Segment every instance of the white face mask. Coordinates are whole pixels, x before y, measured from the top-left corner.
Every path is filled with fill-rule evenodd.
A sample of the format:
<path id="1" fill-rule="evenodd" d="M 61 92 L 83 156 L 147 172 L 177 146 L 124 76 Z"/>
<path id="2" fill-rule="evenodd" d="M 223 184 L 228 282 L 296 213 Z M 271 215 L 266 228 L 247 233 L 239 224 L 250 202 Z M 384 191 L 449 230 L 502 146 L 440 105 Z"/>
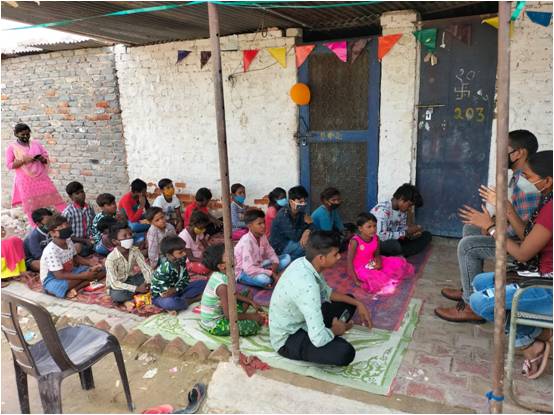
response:
<path id="1" fill-rule="evenodd" d="M 134 242 L 132 238 L 130 239 L 121 240 L 120 243 L 122 247 L 123 248 L 128 250 L 129 249 L 133 246 Z"/>

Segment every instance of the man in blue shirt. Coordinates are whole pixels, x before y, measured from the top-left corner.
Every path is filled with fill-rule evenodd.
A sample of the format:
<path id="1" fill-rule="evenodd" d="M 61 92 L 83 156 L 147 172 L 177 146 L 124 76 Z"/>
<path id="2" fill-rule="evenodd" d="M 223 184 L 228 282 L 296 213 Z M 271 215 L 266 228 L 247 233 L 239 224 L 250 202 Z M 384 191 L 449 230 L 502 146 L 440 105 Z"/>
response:
<path id="1" fill-rule="evenodd" d="M 293 260 L 304 255 L 304 249 L 311 230 L 313 226 L 311 218 L 305 214 L 306 200 L 309 194 L 303 186 L 295 186 L 290 189 L 288 193 L 288 205 L 279 210 L 271 225 L 270 243 L 278 255 L 289 254 Z"/>
<path id="2" fill-rule="evenodd" d="M 329 187 L 322 192 L 320 198 L 322 204 L 312 213 L 311 217 L 313 221 L 314 227 L 316 230 L 320 230 L 342 232 L 344 230 L 344 226 L 339 214 L 338 209 L 342 202 L 339 190 L 333 187 Z"/>
<path id="3" fill-rule="evenodd" d="M 38 272 L 40 269 L 40 260 L 43 250 L 50 241 L 50 239 L 47 226 L 50 219 L 53 215 L 51 211 L 45 208 L 39 208 L 32 212 L 32 220 L 37 226 L 24 238 L 24 248 L 26 260 L 25 261 L 27 270 Z"/>

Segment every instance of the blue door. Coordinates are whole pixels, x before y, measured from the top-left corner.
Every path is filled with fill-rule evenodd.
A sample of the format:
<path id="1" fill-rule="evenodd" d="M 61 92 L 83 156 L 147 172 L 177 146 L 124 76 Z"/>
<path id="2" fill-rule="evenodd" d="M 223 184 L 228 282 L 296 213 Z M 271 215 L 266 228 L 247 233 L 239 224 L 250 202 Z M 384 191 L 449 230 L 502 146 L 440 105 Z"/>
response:
<path id="1" fill-rule="evenodd" d="M 433 234 L 452 237 L 461 237 L 462 225 L 456 212 L 464 203 L 479 208 L 481 203 L 478 193 L 479 185 L 487 183 L 492 122 L 494 115 L 495 84 L 497 49 L 497 29 L 482 23 L 478 16 L 437 22 L 427 22 L 428 27 L 438 28 L 436 55 L 438 60 L 434 66 L 423 60 L 427 52 L 422 50 L 421 59 L 420 93 L 418 109 L 418 139 L 416 184 L 424 199 L 424 206 L 416 211 L 417 221 Z M 468 42 L 462 42 L 450 34 L 455 31 L 469 33 Z"/>
<path id="2" fill-rule="evenodd" d="M 377 203 L 377 189 L 380 86 L 380 64 L 377 59 L 377 38 L 370 40 L 362 53 L 353 63 L 340 61 L 329 49 L 322 45 L 317 45 L 308 58 L 299 69 L 299 81 L 309 85 L 311 92 L 311 101 L 309 105 L 300 107 L 298 134 L 301 164 L 300 168 L 301 183 L 310 193 L 309 210 L 313 211 L 320 203 L 320 194 L 323 189 L 330 186 L 338 188 L 342 192 L 343 203 L 340 214 L 345 222 L 353 222 L 359 212 L 367 211 Z"/>

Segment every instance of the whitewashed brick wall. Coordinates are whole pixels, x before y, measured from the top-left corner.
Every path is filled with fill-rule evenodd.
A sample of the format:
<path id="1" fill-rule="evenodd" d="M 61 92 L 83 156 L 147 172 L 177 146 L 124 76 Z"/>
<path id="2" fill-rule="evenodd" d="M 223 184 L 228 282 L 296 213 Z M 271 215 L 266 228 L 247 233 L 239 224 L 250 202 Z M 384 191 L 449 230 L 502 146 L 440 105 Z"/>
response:
<path id="1" fill-rule="evenodd" d="M 119 79 L 122 113 L 130 178 L 139 177 L 148 182 L 155 182 L 166 176 L 175 181 L 186 183 L 186 193 L 193 193 L 200 187 L 210 187 L 216 199 L 220 197 L 217 142 L 212 75 L 212 61 L 200 69 L 200 51 L 212 49 L 207 39 L 131 48 L 120 47 L 116 51 L 116 65 Z M 276 186 L 288 188 L 299 183 L 299 151 L 293 135 L 297 128 L 297 106 L 290 100 L 289 90 L 297 79 L 294 55 L 294 37 L 282 37 L 281 31 L 270 31 L 264 39 L 259 33 L 222 38 L 222 58 L 231 183 L 240 182 L 247 187 L 247 204 L 266 194 Z M 247 73 L 243 73 L 242 50 L 269 47 L 287 47 L 287 68 L 282 68 L 266 51 L 261 50 Z M 177 50 L 192 50 L 191 54 L 177 65 Z"/>

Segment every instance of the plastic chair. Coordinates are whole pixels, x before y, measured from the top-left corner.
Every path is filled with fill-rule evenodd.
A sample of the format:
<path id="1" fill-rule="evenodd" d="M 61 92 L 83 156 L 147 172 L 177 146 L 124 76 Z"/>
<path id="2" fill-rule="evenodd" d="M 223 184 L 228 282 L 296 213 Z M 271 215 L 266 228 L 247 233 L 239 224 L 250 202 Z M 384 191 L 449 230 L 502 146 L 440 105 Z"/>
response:
<path id="1" fill-rule="evenodd" d="M 515 347 L 516 325 L 523 325 L 544 328 L 553 328 L 553 319 L 552 315 L 537 314 L 528 312 L 518 311 L 519 301 L 524 292 L 531 288 L 540 288 L 553 289 L 553 280 L 550 278 L 526 278 L 526 280 L 518 283 L 519 287 L 516 291 L 513 298 L 511 312 L 509 336 L 506 383 L 508 386 L 510 396 L 512 400 L 522 407 L 532 410 L 537 411 L 552 413 L 552 408 L 545 405 L 538 405 L 525 402 L 518 396 L 514 389 L 513 369 L 515 353 Z"/>
<path id="2" fill-rule="evenodd" d="M 62 413 L 61 386 L 62 379 L 79 372 L 82 389 L 87 390 L 94 388 L 92 366 L 107 354 L 114 353 L 124 390 L 129 411 L 133 412 L 133 404 L 121 349 L 117 338 L 105 331 L 86 325 L 69 326 L 57 330 L 48 311 L 37 303 L 12 294 L 2 293 L 1 318 L 1 326 L 11 348 L 14 365 L 21 413 L 30 413 L 27 378 L 27 374 L 37 379 L 39 391 L 44 413 Z M 28 344 L 25 340 L 18 318 L 18 307 L 23 308 L 30 312 L 37 324 L 43 339 L 34 344 Z"/>

